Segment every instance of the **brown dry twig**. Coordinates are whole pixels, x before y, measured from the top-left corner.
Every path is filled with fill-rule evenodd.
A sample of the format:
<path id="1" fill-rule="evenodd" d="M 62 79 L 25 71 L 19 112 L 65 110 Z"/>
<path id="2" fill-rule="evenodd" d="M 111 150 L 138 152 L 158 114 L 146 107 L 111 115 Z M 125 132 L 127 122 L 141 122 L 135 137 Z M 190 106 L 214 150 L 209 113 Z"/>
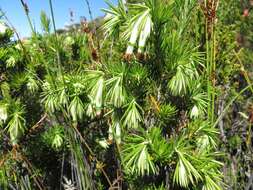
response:
<path id="1" fill-rule="evenodd" d="M 33 132 L 35 130 L 39 127 L 41 127 L 41 125 L 46 119 L 48 115 L 47 114 L 46 112 L 41 118 L 29 131 L 29 133 Z"/>

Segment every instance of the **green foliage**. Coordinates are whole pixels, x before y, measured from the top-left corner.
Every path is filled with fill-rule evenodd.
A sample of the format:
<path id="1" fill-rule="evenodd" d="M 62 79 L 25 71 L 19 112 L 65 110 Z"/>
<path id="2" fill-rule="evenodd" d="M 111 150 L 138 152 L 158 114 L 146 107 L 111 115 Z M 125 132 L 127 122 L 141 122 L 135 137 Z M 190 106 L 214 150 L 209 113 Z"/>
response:
<path id="1" fill-rule="evenodd" d="M 65 138 L 64 133 L 63 127 L 61 126 L 53 126 L 48 129 L 50 130 L 48 130 L 44 133 L 42 137 L 43 137 L 43 140 L 46 144 L 53 149 L 58 150 L 63 146 L 64 142 L 63 142 Z"/>
<path id="2" fill-rule="evenodd" d="M 18 101 L 16 102 L 12 102 L 15 104 L 12 104 L 11 111 L 9 118 L 8 125 L 7 123 L 7 128 L 9 133 L 11 142 L 15 145 L 18 141 L 20 137 L 24 134 L 26 128 L 25 124 L 24 113 L 24 109 L 22 105 Z"/>
<path id="3" fill-rule="evenodd" d="M 127 16 L 122 0 L 119 1 L 119 5 L 118 7 L 113 5 L 112 3 L 107 2 L 107 6 L 108 5 L 110 9 L 102 9 L 107 15 L 106 14 L 105 22 L 103 25 L 103 29 L 107 35 L 108 36 L 112 36 L 119 37 L 120 28 L 125 21 Z"/>
<path id="4" fill-rule="evenodd" d="M 134 98 L 129 104 L 125 112 L 125 113 L 122 118 L 123 122 L 123 125 L 128 127 L 129 128 L 136 128 L 134 129 L 138 128 L 142 120 L 143 120 L 141 114 L 142 109 L 138 104 Z"/>
<path id="5" fill-rule="evenodd" d="M 89 81 L 88 91 L 90 91 L 89 95 L 91 100 L 91 103 L 97 108 L 95 109 L 100 109 L 102 107 L 103 103 L 103 99 L 104 83 L 104 79 L 103 77 L 104 73 L 100 71 L 88 71 L 86 78 L 87 81 Z"/>
<path id="6" fill-rule="evenodd" d="M 151 155 L 148 150 L 148 146 L 152 143 L 149 140 L 137 135 L 134 135 L 126 138 L 126 147 L 123 151 L 123 154 L 125 154 L 124 158 L 126 163 L 125 164 L 126 169 L 130 171 L 132 173 L 136 173 L 137 175 L 154 174 L 158 171 L 157 170 L 153 161 L 153 159 Z"/>
<path id="7" fill-rule="evenodd" d="M 207 94 L 203 91 L 202 86 L 202 85 L 201 81 L 197 80 L 195 81 L 194 81 L 191 87 L 190 92 L 190 97 L 192 109 L 190 111 L 190 117 L 193 118 L 197 118 L 202 117 L 205 115 L 207 106 L 208 106 L 208 101 Z"/>
<path id="8" fill-rule="evenodd" d="M 69 107 L 70 113 L 72 117 L 73 121 L 78 121 L 79 118 L 81 120 L 83 117 L 84 111 L 83 104 L 81 100 L 78 96 L 77 97 L 76 95 L 70 103 Z"/>
<path id="9" fill-rule="evenodd" d="M 191 163 L 186 156 L 188 155 L 185 152 L 184 154 L 184 150 L 176 150 L 176 152 L 178 156 L 177 166 L 176 167 L 173 179 L 173 181 L 183 187 L 188 187 L 190 183 L 194 184 L 196 182 L 200 179 L 201 179 L 201 176 L 194 166 Z M 186 149 L 185 151 L 187 151 Z"/>
<path id="10" fill-rule="evenodd" d="M 159 116 L 162 121 L 167 122 L 174 118 L 177 112 L 176 107 L 171 105 L 172 104 L 164 104 L 166 105 L 161 105 L 159 112 Z"/>
<path id="11" fill-rule="evenodd" d="M 193 46 L 189 43 L 185 44 L 181 41 L 180 37 L 182 37 L 176 32 L 172 32 L 172 34 L 166 39 L 165 40 L 166 46 L 164 47 L 168 52 L 168 60 L 166 64 L 168 68 L 168 72 L 171 73 L 171 78 L 168 84 L 168 87 L 170 91 L 171 91 L 173 95 L 178 95 L 182 96 L 186 94 L 192 86 L 191 82 L 199 78 L 199 75 L 197 69 L 198 67 L 203 65 L 203 54 L 199 52 L 198 52 L 197 48 L 191 47 Z"/>
<path id="12" fill-rule="evenodd" d="M 49 33 L 50 31 L 50 19 L 49 19 L 44 11 L 42 11 L 40 16 L 42 28 L 46 33 Z"/>
<path id="13" fill-rule="evenodd" d="M 174 151 L 172 144 L 167 142 L 162 135 L 161 129 L 155 127 L 146 132 L 140 130 L 140 134 L 133 134 L 129 136 L 128 135 L 124 141 L 123 152 L 124 166 L 128 172 L 139 175 L 144 176 L 142 175 L 157 174 L 158 172 L 158 167 L 157 163 L 159 162 L 166 163 L 171 157 Z"/>

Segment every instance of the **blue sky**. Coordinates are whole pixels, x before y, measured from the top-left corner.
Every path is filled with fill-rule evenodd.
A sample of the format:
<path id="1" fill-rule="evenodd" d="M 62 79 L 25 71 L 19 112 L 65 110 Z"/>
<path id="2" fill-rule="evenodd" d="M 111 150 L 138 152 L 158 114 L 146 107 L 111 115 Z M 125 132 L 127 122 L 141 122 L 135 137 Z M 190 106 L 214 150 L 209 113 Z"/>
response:
<path id="1" fill-rule="evenodd" d="M 85 3 L 85 0 L 52 0 L 55 12 L 56 24 L 56 28 L 63 28 L 65 24 L 69 22 L 70 18 L 69 13 L 69 9 L 73 10 L 74 14 L 75 21 L 79 21 L 80 16 L 84 16 L 89 18 L 88 10 Z M 21 5 L 20 0 L 0 0 L 0 7 L 4 10 L 11 21 L 21 36 L 22 37 L 29 36 L 31 32 L 30 31 L 24 12 Z M 37 32 L 41 30 L 40 22 L 40 13 L 42 9 L 50 16 L 48 0 L 24 0 L 28 5 L 30 10 L 30 14 L 32 18 L 32 21 L 36 27 Z M 107 7 L 106 3 L 102 0 L 89 0 L 91 6 L 93 17 L 102 16 L 103 14 L 101 8 Z M 112 0 L 115 4 L 118 0 Z"/>

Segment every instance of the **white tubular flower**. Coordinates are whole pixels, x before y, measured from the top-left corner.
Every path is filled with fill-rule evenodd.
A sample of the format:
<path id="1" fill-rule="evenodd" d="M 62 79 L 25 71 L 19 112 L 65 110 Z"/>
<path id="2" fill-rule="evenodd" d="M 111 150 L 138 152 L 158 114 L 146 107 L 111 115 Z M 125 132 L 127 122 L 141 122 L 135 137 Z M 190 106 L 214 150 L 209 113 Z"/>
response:
<path id="1" fill-rule="evenodd" d="M 132 45 L 128 45 L 126 52 L 126 54 L 132 54 L 133 52 L 134 47 Z"/>
<path id="2" fill-rule="evenodd" d="M 119 122 L 117 122 L 117 124 L 115 126 L 115 139 L 118 144 L 122 143 L 121 142 L 121 128 Z"/>
<path id="3" fill-rule="evenodd" d="M 104 79 L 102 78 L 100 78 L 97 83 L 96 86 L 97 84 L 97 88 L 94 90 L 96 90 L 96 94 L 94 91 L 95 96 L 94 99 L 94 103 L 96 106 L 96 108 L 101 108 L 102 106 L 103 100 L 102 96 L 103 98 L 103 89 Z"/>
<path id="4" fill-rule="evenodd" d="M 6 121 L 8 117 L 7 106 L 3 105 L 0 105 L 0 121 L 5 122 Z"/>
<path id="5" fill-rule="evenodd" d="M 93 119 L 95 116 L 95 110 L 94 112 L 93 104 L 91 103 L 89 103 L 87 107 L 86 114 Z"/>
<path id="6" fill-rule="evenodd" d="M 108 132 L 108 140 L 112 141 L 113 139 L 113 128 L 110 124 Z"/>
<path id="7" fill-rule="evenodd" d="M 197 118 L 199 115 L 199 110 L 197 106 L 195 104 L 194 107 L 192 109 L 190 113 L 190 117 L 193 118 Z"/>
<path id="8" fill-rule="evenodd" d="M 128 12 L 127 6 L 125 5 L 127 4 L 126 0 L 122 0 L 122 2 L 125 12 Z"/>
<path id="9" fill-rule="evenodd" d="M 152 23 L 150 16 L 149 15 L 146 19 L 146 21 L 143 29 L 140 34 L 138 49 L 138 53 L 142 53 L 146 42 L 148 37 L 149 37 L 150 33 L 151 33 Z"/>
<path id="10" fill-rule="evenodd" d="M 108 142 L 104 139 L 100 140 L 98 140 L 99 145 L 103 148 L 105 149 L 109 148 L 109 146 Z"/>
<path id="11" fill-rule="evenodd" d="M 134 46 L 137 40 L 139 31 L 139 22 L 136 22 L 134 25 L 133 32 L 132 30 L 131 36 L 129 42 L 129 44 L 127 48 L 126 54 L 132 54 L 133 52 Z"/>
<path id="12" fill-rule="evenodd" d="M 126 0 L 122 0 L 123 5 L 126 5 L 127 1 L 126 3 Z"/>
<path id="13" fill-rule="evenodd" d="M 133 25 L 133 28 L 131 32 L 131 36 L 129 42 L 129 43 L 126 54 L 131 54 L 133 53 L 134 45 L 135 45 L 138 38 L 139 38 L 139 49 L 144 49 L 143 48 L 148 37 L 150 34 L 152 26 L 152 22 L 150 16 L 150 9 L 147 8 L 135 21 Z M 143 50 L 139 50 L 141 51 Z"/>
<path id="14" fill-rule="evenodd" d="M 132 54 L 133 52 L 134 46 L 136 42 L 140 31 L 139 32 L 141 23 L 143 21 L 143 17 L 146 15 L 144 14 L 134 23 L 133 30 L 132 29 L 131 34 L 128 47 L 127 48 L 126 54 Z"/>
<path id="15" fill-rule="evenodd" d="M 108 20 L 112 18 L 114 16 L 112 14 L 108 13 L 107 12 L 104 18 L 106 20 Z"/>
<path id="16" fill-rule="evenodd" d="M 1 22 L 0 23 L 0 34 L 5 34 L 5 33 L 8 28 L 9 27 L 5 26 L 7 25 Z"/>

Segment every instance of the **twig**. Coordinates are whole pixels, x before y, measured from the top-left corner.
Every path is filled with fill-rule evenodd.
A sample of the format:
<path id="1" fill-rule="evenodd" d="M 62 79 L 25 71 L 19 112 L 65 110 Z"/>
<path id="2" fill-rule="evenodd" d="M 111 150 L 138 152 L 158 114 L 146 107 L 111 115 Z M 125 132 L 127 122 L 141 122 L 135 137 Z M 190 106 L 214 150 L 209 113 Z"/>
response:
<path id="1" fill-rule="evenodd" d="M 29 130 L 29 133 L 33 131 L 39 127 L 40 127 L 40 125 L 47 117 L 48 116 L 46 112 L 39 121 Z"/>
<path id="2" fill-rule="evenodd" d="M 120 182 L 121 179 L 122 181 L 122 175 L 118 175 L 118 176 L 114 181 L 112 184 L 112 186 L 116 186 L 115 185 Z M 108 189 L 111 190 L 111 188 Z M 113 188 L 115 187 L 113 187 L 111 187 Z"/>

